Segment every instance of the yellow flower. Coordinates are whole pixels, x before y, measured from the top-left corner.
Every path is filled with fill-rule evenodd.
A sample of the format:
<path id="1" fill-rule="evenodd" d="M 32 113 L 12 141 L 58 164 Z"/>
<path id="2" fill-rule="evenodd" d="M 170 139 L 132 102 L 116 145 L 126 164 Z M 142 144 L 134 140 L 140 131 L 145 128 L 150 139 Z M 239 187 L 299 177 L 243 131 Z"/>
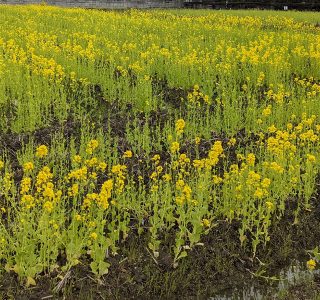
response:
<path id="1" fill-rule="evenodd" d="M 46 165 L 38 174 L 36 178 L 36 186 L 41 190 L 43 184 L 44 184 L 52 179 L 53 175 L 50 171 L 50 170 Z"/>
<path id="2" fill-rule="evenodd" d="M 24 177 L 21 181 L 20 190 L 20 194 L 22 194 L 22 195 L 27 193 L 27 191 L 28 193 L 31 187 L 31 178 L 29 177 Z"/>
<path id="3" fill-rule="evenodd" d="M 122 157 L 125 158 L 131 158 L 133 155 L 131 150 L 126 150 L 128 151 L 125 151 Z"/>
<path id="4" fill-rule="evenodd" d="M 90 238 L 94 240 L 96 240 L 98 236 L 96 232 L 94 232 L 90 234 Z"/>
<path id="5" fill-rule="evenodd" d="M 253 153 L 249 153 L 247 156 L 246 160 L 248 165 L 250 166 L 254 166 L 255 162 L 255 155 Z"/>
<path id="6" fill-rule="evenodd" d="M 23 166 L 23 171 L 25 172 L 32 171 L 34 168 L 34 166 L 32 162 L 26 162 Z"/>
<path id="7" fill-rule="evenodd" d="M 47 146 L 43 145 L 40 145 L 36 150 L 36 157 L 41 158 L 42 158 L 48 155 L 48 150 Z"/>
<path id="8" fill-rule="evenodd" d="M 151 176 L 150 174 L 150 179 L 155 180 L 156 182 L 158 175 L 158 173 L 156 172 L 152 172 Z"/>
<path id="9" fill-rule="evenodd" d="M 96 157 L 92 157 L 91 159 L 85 161 L 85 164 L 89 166 L 89 167 L 93 167 L 98 163 L 98 159 Z"/>
<path id="10" fill-rule="evenodd" d="M 172 154 L 173 153 L 178 152 L 180 150 L 180 146 L 178 142 L 174 142 L 172 143 L 170 149 Z"/>
<path id="11" fill-rule="evenodd" d="M 288 123 L 287 125 L 287 129 L 290 130 L 292 130 L 293 126 L 293 124 L 292 123 Z"/>
<path id="12" fill-rule="evenodd" d="M 187 155 L 183 153 L 183 155 L 182 153 L 179 157 L 179 163 L 182 165 L 189 164 L 190 162 L 190 160 L 187 156 Z"/>
<path id="13" fill-rule="evenodd" d="M 22 195 L 21 202 L 21 203 L 25 205 L 28 209 L 35 206 L 34 199 L 35 198 L 31 195 L 24 195 L 23 197 Z"/>
<path id="14" fill-rule="evenodd" d="M 160 155 L 159 154 L 155 154 L 151 159 L 151 160 L 156 162 L 160 160 Z"/>
<path id="15" fill-rule="evenodd" d="M 268 188 L 270 186 L 271 182 L 272 181 L 268 178 L 264 178 L 261 183 L 261 186 L 264 188 Z"/>
<path id="16" fill-rule="evenodd" d="M 182 134 L 185 127 L 185 121 L 182 119 L 180 119 L 176 121 L 175 127 L 176 131 L 178 134 Z"/>
<path id="17" fill-rule="evenodd" d="M 274 207 L 274 204 L 272 202 L 268 201 L 266 203 L 267 208 L 270 210 Z"/>
<path id="18" fill-rule="evenodd" d="M 99 206 L 103 208 L 103 209 L 107 209 L 109 206 L 109 202 L 107 201 L 111 198 L 113 186 L 114 184 L 112 179 L 108 179 L 110 180 L 105 181 L 102 186 L 101 189 L 99 196 L 98 201 Z"/>
<path id="19" fill-rule="evenodd" d="M 81 157 L 80 155 L 75 155 L 73 158 L 73 162 L 78 163 L 80 163 L 82 158 Z"/>
<path id="20" fill-rule="evenodd" d="M 159 187 L 158 185 L 152 185 L 150 190 L 152 191 L 150 192 L 154 192 L 158 191 Z"/>
<path id="21" fill-rule="evenodd" d="M 207 219 L 202 219 L 202 225 L 205 227 L 210 227 L 211 224 L 209 220 Z"/>
<path id="22" fill-rule="evenodd" d="M 204 166 L 204 162 L 206 161 L 202 160 L 197 160 L 196 158 L 193 162 L 193 165 L 196 169 L 201 170 Z"/>
<path id="23" fill-rule="evenodd" d="M 164 174 L 162 177 L 162 179 L 166 182 L 167 182 L 171 181 L 172 177 L 170 174 Z"/>
<path id="24" fill-rule="evenodd" d="M 73 184 L 71 188 L 71 192 L 70 195 L 74 196 L 78 195 L 79 190 L 79 186 L 76 182 L 75 184 Z"/>
<path id="25" fill-rule="evenodd" d="M 277 129 L 274 124 L 272 125 L 269 127 L 268 126 L 268 131 L 271 133 L 273 133 L 277 131 Z"/>
<path id="26" fill-rule="evenodd" d="M 236 186 L 235 191 L 239 193 L 240 191 L 241 193 L 242 187 L 241 183 L 240 185 Z"/>
<path id="27" fill-rule="evenodd" d="M 199 137 L 195 137 L 195 144 L 198 145 L 200 144 L 201 140 L 201 138 Z"/>
<path id="28" fill-rule="evenodd" d="M 95 149 L 99 146 L 99 142 L 97 140 L 93 139 L 92 141 L 91 139 L 87 145 L 87 147 L 86 151 L 88 154 L 92 154 Z"/>
<path id="29" fill-rule="evenodd" d="M 192 190 L 189 185 L 185 185 L 182 191 L 185 196 L 186 199 L 189 200 L 190 200 L 192 192 Z"/>
<path id="30" fill-rule="evenodd" d="M 68 179 L 79 179 L 77 180 L 84 179 L 82 180 L 86 179 L 88 170 L 87 171 L 87 167 L 85 167 L 71 171 L 68 175 Z"/>
<path id="31" fill-rule="evenodd" d="M 90 226 L 88 227 L 96 227 L 96 223 L 94 221 L 90 221 L 88 225 Z"/>
<path id="32" fill-rule="evenodd" d="M 316 160 L 316 157 L 314 155 L 308 154 L 307 155 L 307 160 L 312 163 L 313 162 L 317 161 Z"/>
<path id="33" fill-rule="evenodd" d="M 260 125 L 263 123 L 262 119 L 258 118 L 256 121 L 257 124 Z"/>
<path id="34" fill-rule="evenodd" d="M 307 268 L 310 270 L 314 270 L 316 266 L 316 261 L 312 259 L 311 259 L 307 261 Z"/>
<path id="35" fill-rule="evenodd" d="M 212 180 L 213 183 L 215 184 L 219 184 L 224 180 L 222 178 L 216 175 L 213 175 Z"/>
<path id="36" fill-rule="evenodd" d="M 269 105 L 264 109 L 263 108 L 262 115 L 266 117 L 270 115 L 272 111 L 272 107 L 273 106 Z"/>
<path id="37" fill-rule="evenodd" d="M 156 168 L 156 172 L 159 174 L 163 171 L 163 167 L 161 166 L 157 166 Z"/>
<path id="38" fill-rule="evenodd" d="M 223 157 L 223 151 L 222 142 L 220 141 L 216 141 L 211 148 L 208 154 L 208 158 L 206 161 L 206 167 L 209 169 L 217 164 L 219 160 L 219 157 Z"/>
<path id="39" fill-rule="evenodd" d="M 104 162 L 100 162 L 98 166 L 98 169 L 102 171 L 105 171 L 106 167 L 107 169 L 107 164 Z"/>
<path id="40" fill-rule="evenodd" d="M 176 187 L 179 191 L 180 190 L 185 186 L 185 184 L 184 180 L 180 179 L 176 182 Z"/>
<path id="41" fill-rule="evenodd" d="M 270 169 L 271 169 L 277 172 L 282 174 L 284 172 L 284 168 L 278 164 L 276 163 L 278 162 L 271 162 L 269 165 Z"/>
<path id="42" fill-rule="evenodd" d="M 264 196 L 264 192 L 263 191 L 261 188 L 257 188 L 254 194 L 254 196 L 260 199 Z"/>
<path id="43" fill-rule="evenodd" d="M 76 213 L 75 218 L 77 221 L 81 221 L 82 219 L 81 215 L 77 214 Z"/>
<path id="44" fill-rule="evenodd" d="M 43 204 L 43 208 L 49 212 L 51 212 L 53 209 L 53 203 L 51 201 L 47 201 Z"/>
<path id="45" fill-rule="evenodd" d="M 177 196 L 175 199 L 175 200 L 178 205 L 182 205 L 184 202 L 184 197 L 182 196 Z"/>
<path id="46" fill-rule="evenodd" d="M 232 137 L 234 138 L 231 138 L 228 142 L 228 146 L 234 146 L 236 143 L 236 138 Z"/>
<path id="47" fill-rule="evenodd" d="M 122 165 L 118 164 L 119 165 L 112 166 L 111 171 L 111 172 L 115 174 L 122 175 L 123 173 L 124 172 L 125 172 L 127 168 L 126 165 Z"/>

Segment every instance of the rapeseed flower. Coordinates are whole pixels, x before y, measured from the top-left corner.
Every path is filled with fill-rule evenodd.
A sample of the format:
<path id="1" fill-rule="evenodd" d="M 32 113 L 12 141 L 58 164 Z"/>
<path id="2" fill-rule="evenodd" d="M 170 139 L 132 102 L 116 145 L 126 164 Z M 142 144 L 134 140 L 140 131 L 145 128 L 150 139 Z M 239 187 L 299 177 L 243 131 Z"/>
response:
<path id="1" fill-rule="evenodd" d="M 175 126 L 177 134 L 179 135 L 182 134 L 185 127 L 185 121 L 182 119 L 178 119 L 176 122 Z"/>
<path id="2" fill-rule="evenodd" d="M 272 181 L 268 178 L 264 178 L 261 183 L 261 186 L 264 188 L 268 188 L 270 186 L 271 182 Z"/>
<path id="3" fill-rule="evenodd" d="M 237 141 L 236 138 L 232 137 L 234 138 L 230 138 L 230 139 L 227 144 L 229 145 L 227 146 L 234 146 L 235 145 Z"/>
<path id="4" fill-rule="evenodd" d="M 177 142 L 172 142 L 170 149 L 172 154 L 173 152 L 173 154 L 179 151 L 180 149 L 180 144 Z"/>
<path id="5" fill-rule="evenodd" d="M 94 240 L 96 240 L 98 236 L 96 232 L 92 232 L 90 235 L 90 238 Z"/>
<path id="6" fill-rule="evenodd" d="M 262 115 L 265 117 L 269 116 L 272 112 L 272 107 L 273 106 L 269 105 L 264 109 L 263 108 Z"/>
<path id="7" fill-rule="evenodd" d="M 35 206 L 35 200 L 33 196 L 31 195 L 23 195 L 21 199 L 21 203 L 24 204 L 27 209 L 29 209 Z"/>
<path id="8" fill-rule="evenodd" d="M 99 145 L 99 142 L 97 140 L 93 139 L 92 140 L 91 139 L 87 145 L 86 152 L 91 155 L 94 151 Z"/>
<path id="9" fill-rule="evenodd" d="M 53 209 L 53 203 L 50 201 L 46 201 L 43 205 L 43 207 L 46 211 L 51 212 Z"/>
<path id="10" fill-rule="evenodd" d="M 158 162 L 160 159 L 160 155 L 159 154 L 155 154 L 151 159 L 153 161 Z"/>
<path id="11" fill-rule="evenodd" d="M 172 180 L 172 176 L 169 174 L 164 174 L 162 177 L 162 179 L 166 182 L 168 182 Z"/>
<path id="12" fill-rule="evenodd" d="M 263 198 L 264 194 L 263 190 L 261 188 L 257 188 L 254 194 L 255 197 L 260 199 Z"/>
<path id="13" fill-rule="evenodd" d="M 208 226 L 209 228 L 211 224 L 209 220 L 204 218 L 203 220 L 202 218 L 202 224 L 203 226 L 208 228 Z"/>
<path id="14" fill-rule="evenodd" d="M 48 155 L 48 150 L 47 146 L 43 145 L 40 145 L 36 150 L 36 157 L 41 158 L 42 158 Z"/>
<path id="15" fill-rule="evenodd" d="M 24 163 L 23 167 L 23 171 L 25 172 L 32 171 L 34 168 L 34 164 L 31 162 L 27 162 L 25 163 Z"/>
<path id="16" fill-rule="evenodd" d="M 78 163 L 80 163 L 82 159 L 80 155 L 75 155 L 73 158 L 73 162 Z"/>
<path id="17" fill-rule="evenodd" d="M 107 167 L 107 163 L 103 162 L 100 162 L 98 165 L 98 169 L 102 171 L 105 171 Z"/>
<path id="18" fill-rule="evenodd" d="M 268 126 L 268 131 L 271 133 L 273 133 L 277 131 L 277 129 L 273 123 L 269 128 Z"/>
<path id="19" fill-rule="evenodd" d="M 246 158 L 246 161 L 249 166 L 254 166 L 256 158 L 254 154 L 253 153 L 249 153 Z"/>
<path id="20" fill-rule="evenodd" d="M 314 270 L 316 266 L 316 261 L 313 259 L 311 259 L 307 261 L 307 268 L 310 270 Z"/>
<path id="21" fill-rule="evenodd" d="M 308 154 L 307 155 L 307 161 L 311 162 L 312 163 L 316 162 L 316 157 L 314 155 Z"/>
<path id="22" fill-rule="evenodd" d="M 267 200 L 266 205 L 269 210 L 273 209 L 274 205 L 272 202 L 268 201 Z"/>
<path id="23" fill-rule="evenodd" d="M 25 194 L 29 192 L 31 187 L 31 178 L 29 177 L 25 177 L 21 180 L 20 187 L 20 194 Z"/>
<path id="24" fill-rule="evenodd" d="M 122 157 L 125 158 L 132 158 L 133 155 L 131 150 L 126 150 L 128 151 L 125 151 Z"/>

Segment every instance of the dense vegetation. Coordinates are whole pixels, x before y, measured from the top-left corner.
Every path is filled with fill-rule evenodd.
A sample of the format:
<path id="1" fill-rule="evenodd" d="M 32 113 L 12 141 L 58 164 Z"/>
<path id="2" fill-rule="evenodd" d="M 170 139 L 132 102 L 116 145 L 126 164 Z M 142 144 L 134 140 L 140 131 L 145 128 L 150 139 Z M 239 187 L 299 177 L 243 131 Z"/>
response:
<path id="1" fill-rule="evenodd" d="M 102 280 L 112 266 L 115 257 L 121 257 L 119 264 L 132 259 L 136 250 L 133 246 L 130 256 L 124 249 L 128 240 L 143 243 L 143 253 L 158 265 L 161 261 L 176 270 L 185 258 L 197 248 L 211 249 L 204 237 L 214 233 L 223 238 L 226 228 L 235 228 L 233 252 L 242 248 L 253 260 L 260 249 L 268 249 L 271 239 L 270 229 L 290 213 L 292 217 L 290 225 L 297 226 L 305 215 L 314 212 L 320 162 L 320 29 L 316 24 L 319 14 L 278 14 L 269 12 L 147 11 L 106 12 L 38 6 L 18 7 L 0 6 L 0 138 L 1 144 L 0 179 L 0 276 L 13 273 L 27 286 L 35 285 L 45 275 L 58 274 L 63 283 L 70 271 L 80 266 L 91 269 L 92 277 Z M 318 253 L 315 249 L 315 258 L 309 261 L 308 267 L 314 270 Z M 223 231 L 215 232 L 222 225 Z"/>

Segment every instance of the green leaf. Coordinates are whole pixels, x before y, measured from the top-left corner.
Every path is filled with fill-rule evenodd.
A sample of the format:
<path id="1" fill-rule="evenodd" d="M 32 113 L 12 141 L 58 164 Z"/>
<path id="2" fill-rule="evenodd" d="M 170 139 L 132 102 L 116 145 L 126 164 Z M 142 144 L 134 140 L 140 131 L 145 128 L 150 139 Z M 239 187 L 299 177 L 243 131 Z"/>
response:
<path id="1" fill-rule="evenodd" d="M 108 273 L 110 265 L 109 263 L 102 261 L 99 264 L 99 275 L 102 276 Z"/>
<path id="2" fill-rule="evenodd" d="M 94 274 L 98 274 L 98 264 L 97 263 L 93 261 L 93 262 L 90 263 L 90 265 L 91 269 Z"/>
<path id="3" fill-rule="evenodd" d="M 178 255 L 177 260 L 181 259 L 187 256 L 187 254 L 188 256 L 187 251 L 183 251 Z"/>

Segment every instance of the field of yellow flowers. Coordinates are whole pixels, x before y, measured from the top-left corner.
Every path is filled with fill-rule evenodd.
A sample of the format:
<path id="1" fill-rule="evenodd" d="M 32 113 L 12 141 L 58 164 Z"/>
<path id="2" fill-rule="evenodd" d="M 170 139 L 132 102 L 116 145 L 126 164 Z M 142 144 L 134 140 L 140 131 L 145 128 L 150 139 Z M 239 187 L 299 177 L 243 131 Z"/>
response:
<path id="1" fill-rule="evenodd" d="M 198 249 L 208 249 L 212 246 L 207 236 L 217 236 L 216 243 L 231 227 L 234 232 L 235 249 L 246 252 L 254 262 L 258 252 L 274 243 L 271 231 L 290 215 L 290 226 L 297 229 L 303 216 L 315 214 L 319 205 L 317 190 L 320 160 L 320 42 L 319 13 L 232 12 L 199 10 L 101 11 L 40 6 L 2 6 L 0 13 L 0 279 L 17 276 L 19 284 L 29 287 L 36 286 L 44 277 L 56 280 L 56 290 L 61 289 L 74 269 L 85 268 L 92 279 L 100 282 L 107 281 L 111 269 L 133 259 L 134 245 L 158 268 L 164 263 L 169 270 L 179 270 L 184 261 Z M 315 269 L 318 252 L 314 250 L 307 265 L 311 269 Z M 320 236 L 319 231 L 304 233 Z M 317 241 L 306 246 L 316 247 Z M 133 249 L 128 252 L 128 243 Z"/>

